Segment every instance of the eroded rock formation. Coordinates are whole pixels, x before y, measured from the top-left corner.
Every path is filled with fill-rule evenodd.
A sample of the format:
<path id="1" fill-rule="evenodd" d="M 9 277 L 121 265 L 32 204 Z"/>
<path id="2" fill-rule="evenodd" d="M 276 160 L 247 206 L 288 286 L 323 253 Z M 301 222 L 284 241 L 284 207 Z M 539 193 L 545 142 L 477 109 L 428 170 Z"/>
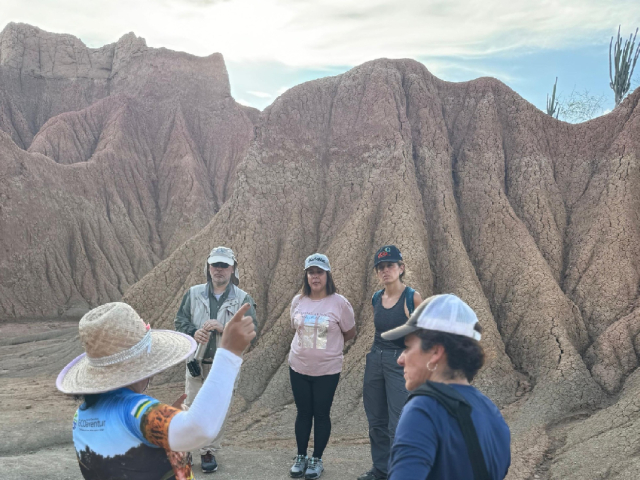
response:
<path id="1" fill-rule="evenodd" d="M 638 212 L 640 133 L 639 90 L 612 113 L 582 125 L 569 125 L 548 117 L 497 80 L 486 78 L 455 84 L 437 80 L 418 62 L 379 60 L 362 65 L 342 75 L 306 83 L 289 90 L 262 113 L 256 137 L 239 169 L 234 193 L 208 225 L 130 289 L 124 298 L 158 327 L 171 328 L 178 302 L 188 286 L 202 281 L 202 262 L 212 245 L 232 245 L 240 259 L 242 284 L 259 302 L 260 338 L 245 360 L 234 416 L 236 438 L 246 442 L 282 439 L 292 429 L 294 412 L 285 361 L 292 338 L 288 304 L 301 287 L 304 256 L 319 250 L 329 255 L 339 290 L 354 304 L 359 334 L 347 352 L 332 417 L 336 438 L 362 438 L 366 433 L 361 394 L 364 358 L 373 338 L 371 295 L 377 287 L 372 270 L 372 253 L 382 244 L 394 242 L 403 250 L 410 271 L 406 280 L 425 296 L 450 291 L 465 299 L 477 312 L 486 332 L 483 339 L 489 360 L 475 383 L 503 408 L 514 433 L 511 479 L 533 478 L 534 474 L 563 478 L 632 478 L 640 466 L 639 449 L 638 319 L 636 307 L 640 253 Z"/>
<path id="2" fill-rule="evenodd" d="M 640 465 L 640 376 L 640 318 L 638 314 L 640 91 L 634 93 L 609 115 L 581 125 L 563 124 L 544 114 L 493 78 L 455 84 L 437 80 L 418 62 L 381 60 L 362 65 L 342 75 L 303 84 L 288 91 L 260 114 L 240 106 L 230 97 L 228 77 L 220 54 L 202 58 L 149 47 L 132 33 L 100 49 L 90 49 L 71 36 L 50 34 L 29 26 L 9 24 L 0 36 L 0 316 L 49 315 L 70 308 L 72 312 L 118 298 L 127 289 L 125 299 L 157 327 L 171 328 L 178 302 L 188 286 L 202 282 L 202 262 L 212 245 L 231 245 L 240 257 L 242 285 L 257 299 L 261 337 L 246 357 L 233 417 L 234 442 L 260 443 L 291 439 L 294 413 L 285 362 L 290 344 L 289 303 L 301 287 L 303 259 L 318 250 L 330 255 L 337 285 L 356 310 L 359 335 L 349 346 L 333 412 L 334 440 L 367 438 L 361 392 L 364 357 L 373 338 L 370 297 L 377 287 L 372 270 L 372 253 L 383 243 L 396 243 L 404 252 L 409 269 L 407 281 L 425 296 L 453 291 L 479 312 L 488 362 L 475 383 L 502 407 L 513 431 L 513 462 L 509 479 L 636 478 Z M 23 360 L 20 346 L 6 346 L 13 375 L 53 375 L 81 348 L 70 332 L 37 350 L 47 365 Z M 181 366 L 157 379 L 182 381 Z"/>
<path id="3" fill-rule="evenodd" d="M 232 99 L 227 72 L 221 54 L 201 58 L 178 52 L 148 48 L 144 40 L 128 33 L 116 43 L 92 50 L 73 36 L 52 34 L 24 24 L 9 24 L 0 35 L 0 247 L 0 318 L 80 313 L 85 309 L 115 299 L 188 238 L 205 226 L 232 192 L 236 166 L 244 156 L 255 131 L 247 110 Z"/>

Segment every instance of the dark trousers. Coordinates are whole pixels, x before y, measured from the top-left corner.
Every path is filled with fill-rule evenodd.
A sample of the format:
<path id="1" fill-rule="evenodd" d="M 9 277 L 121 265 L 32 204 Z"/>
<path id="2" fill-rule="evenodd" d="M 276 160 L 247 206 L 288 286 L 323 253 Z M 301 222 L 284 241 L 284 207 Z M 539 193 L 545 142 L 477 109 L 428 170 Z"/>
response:
<path id="1" fill-rule="evenodd" d="M 330 410 L 341 373 L 331 375 L 313 376 L 299 374 L 290 368 L 290 377 L 293 394 L 297 410 L 297 415 L 295 425 L 295 432 L 298 451 L 298 455 L 307 455 L 307 450 L 313 422 L 314 428 L 314 446 L 313 457 L 321 458 L 330 436 L 331 429 Z"/>
<path id="2" fill-rule="evenodd" d="M 369 431 L 371 454 L 374 468 L 381 474 L 387 475 L 390 451 L 401 412 L 408 396 L 403 373 L 403 368 L 396 363 L 403 350 L 383 350 L 374 346 L 366 357 L 363 392 L 363 402 L 369 425 Z"/>

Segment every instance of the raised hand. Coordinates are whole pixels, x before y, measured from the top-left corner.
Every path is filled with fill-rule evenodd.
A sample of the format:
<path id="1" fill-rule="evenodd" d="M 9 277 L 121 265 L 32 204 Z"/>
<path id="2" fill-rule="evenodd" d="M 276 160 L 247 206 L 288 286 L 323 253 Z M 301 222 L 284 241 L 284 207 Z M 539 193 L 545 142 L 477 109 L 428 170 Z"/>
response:
<path id="1" fill-rule="evenodd" d="M 226 325 L 221 340 L 220 346 L 241 357 L 243 351 L 244 351 L 256 335 L 252 318 L 244 315 L 250 308 L 250 304 L 244 304 Z"/>

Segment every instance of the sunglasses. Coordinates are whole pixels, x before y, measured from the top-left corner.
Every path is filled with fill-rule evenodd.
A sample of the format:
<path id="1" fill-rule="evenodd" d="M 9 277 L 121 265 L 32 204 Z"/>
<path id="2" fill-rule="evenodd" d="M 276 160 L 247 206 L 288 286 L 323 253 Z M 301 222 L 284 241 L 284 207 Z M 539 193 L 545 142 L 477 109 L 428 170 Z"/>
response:
<path id="1" fill-rule="evenodd" d="M 231 266 L 227 264 L 222 262 L 218 262 L 216 263 L 210 264 L 211 267 L 218 269 L 225 269 Z"/>

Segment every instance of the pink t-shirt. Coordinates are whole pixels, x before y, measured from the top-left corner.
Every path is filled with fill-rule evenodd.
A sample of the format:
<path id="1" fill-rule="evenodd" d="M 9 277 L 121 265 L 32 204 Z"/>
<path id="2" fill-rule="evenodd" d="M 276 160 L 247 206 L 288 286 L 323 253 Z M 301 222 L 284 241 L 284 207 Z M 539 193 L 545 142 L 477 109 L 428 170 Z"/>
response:
<path id="1" fill-rule="evenodd" d="M 351 305 L 346 298 L 338 294 L 332 294 L 320 300 L 312 300 L 306 296 L 297 295 L 292 301 L 291 310 L 291 325 L 296 331 L 291 347 L 289 358 L 289 364 L 295 372 L 306 375 L 313 376 L 329 375 L 338 373 L 342 371 L 344 339 L 343 333 L 352 329 L 355 325 L 354 313 Z"/>

